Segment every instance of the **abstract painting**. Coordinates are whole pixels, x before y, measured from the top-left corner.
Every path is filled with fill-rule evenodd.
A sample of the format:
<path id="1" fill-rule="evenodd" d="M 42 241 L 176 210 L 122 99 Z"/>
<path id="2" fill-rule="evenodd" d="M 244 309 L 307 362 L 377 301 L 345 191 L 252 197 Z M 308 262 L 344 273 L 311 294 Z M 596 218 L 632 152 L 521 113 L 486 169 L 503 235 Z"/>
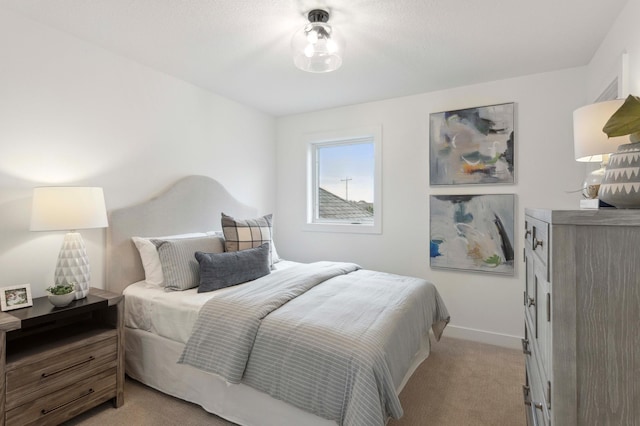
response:
<path id="1" fill-rule="evenodd" d="M 430 200 L 430 267 L 485 272 L 509 275 L 514 274 L 514 232 L 515 194 L 492 194 L 490 195 L 431 195 Z"/>
<path id="2" fill-rule="evenodd" d="M 430 185 L 507 184 L 514 184 L 514 102 L 495 105 L 471 108 L 430 114 Z"/>

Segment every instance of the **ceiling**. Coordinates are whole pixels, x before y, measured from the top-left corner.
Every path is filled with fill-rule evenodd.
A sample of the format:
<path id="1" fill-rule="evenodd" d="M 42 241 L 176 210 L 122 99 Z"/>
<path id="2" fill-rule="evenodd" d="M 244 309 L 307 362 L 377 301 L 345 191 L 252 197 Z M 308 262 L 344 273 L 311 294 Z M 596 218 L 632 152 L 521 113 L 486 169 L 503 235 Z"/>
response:
<path id="1" fill-rule="evenodd" d="M 226 0 L 0 0 L 0 7 L 60 30 L 133 60 L 275 116 L 279 116 L 427 92 L 587 64 L 628 0 Z M 342 67 L 335 72 L 323 74 L 304 73 L 293 66 L 290 44 L 293 33 L 305 24 L 307 11 L 320 7 L 331 12 L 329 23 L 342 32 L 347 45 Z"/>

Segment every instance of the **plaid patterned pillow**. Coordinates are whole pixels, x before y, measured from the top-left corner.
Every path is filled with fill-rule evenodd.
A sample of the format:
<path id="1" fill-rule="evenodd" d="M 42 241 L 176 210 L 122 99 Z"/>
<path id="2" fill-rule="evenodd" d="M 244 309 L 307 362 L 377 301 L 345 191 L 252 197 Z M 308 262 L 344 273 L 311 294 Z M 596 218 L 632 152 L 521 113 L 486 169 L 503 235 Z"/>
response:
<path id="1" fill-rule="evenodd" d="M 221 223 L 225 241 L 225 251 L 228 252 L 238 251 L 246 249 L 258 247 L 267 241 L 269 244 L 269 265 L 273 266 L 272 245 L 273 247 L 272 236 L 272 213 L 259 218 L 239 220 L 222 213 Z"/>

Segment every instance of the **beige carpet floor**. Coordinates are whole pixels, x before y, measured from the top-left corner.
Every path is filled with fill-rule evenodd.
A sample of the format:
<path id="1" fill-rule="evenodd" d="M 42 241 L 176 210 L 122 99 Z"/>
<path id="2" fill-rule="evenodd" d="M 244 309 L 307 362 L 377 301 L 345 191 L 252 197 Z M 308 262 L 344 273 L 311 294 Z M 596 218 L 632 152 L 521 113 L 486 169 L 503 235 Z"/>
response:
<path id="1" fill-rule="evenodd" d="M 524 381 L 524 358 L 521 351 L 445 337 L 439 342 L 433 344 L 431 355 L 416 371 L 401 393 L 400 398 L 404 411 L 403 418 L 389 421 L 388 426 L 516 426 L 525 424 L 524 407 L 522 400 L 522 385 Z M 224 426 L 233 424 L 206 412 L 200 407 L 163 394 L 128 378 L 125 385 L 125 405 L 115 410 L 110 403 L 106 403 L 66 423 L 66 425 L 98 426 L 111 425 L 162 426 L 196 426 L 201 425 Z"/>

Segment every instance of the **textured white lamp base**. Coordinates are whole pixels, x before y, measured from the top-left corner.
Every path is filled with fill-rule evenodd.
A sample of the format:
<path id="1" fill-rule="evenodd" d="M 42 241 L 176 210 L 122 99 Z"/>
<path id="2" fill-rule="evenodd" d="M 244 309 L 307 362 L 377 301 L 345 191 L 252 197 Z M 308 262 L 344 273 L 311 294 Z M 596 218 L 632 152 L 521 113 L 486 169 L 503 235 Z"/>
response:
<path id="1" fill-rule="evenodd" d="M 55 274 L 55 281 L 56 285 L 70 284 L 73 283 L 76 289 L 75 298 L 77 300 L 86 297 L 89 292 L 90 276 L 90 271 L 89 260 L 86 251 L 85 244 L 79 232 L 70 232 L 65 235 L 62 247 L 59 254 Z"/>

